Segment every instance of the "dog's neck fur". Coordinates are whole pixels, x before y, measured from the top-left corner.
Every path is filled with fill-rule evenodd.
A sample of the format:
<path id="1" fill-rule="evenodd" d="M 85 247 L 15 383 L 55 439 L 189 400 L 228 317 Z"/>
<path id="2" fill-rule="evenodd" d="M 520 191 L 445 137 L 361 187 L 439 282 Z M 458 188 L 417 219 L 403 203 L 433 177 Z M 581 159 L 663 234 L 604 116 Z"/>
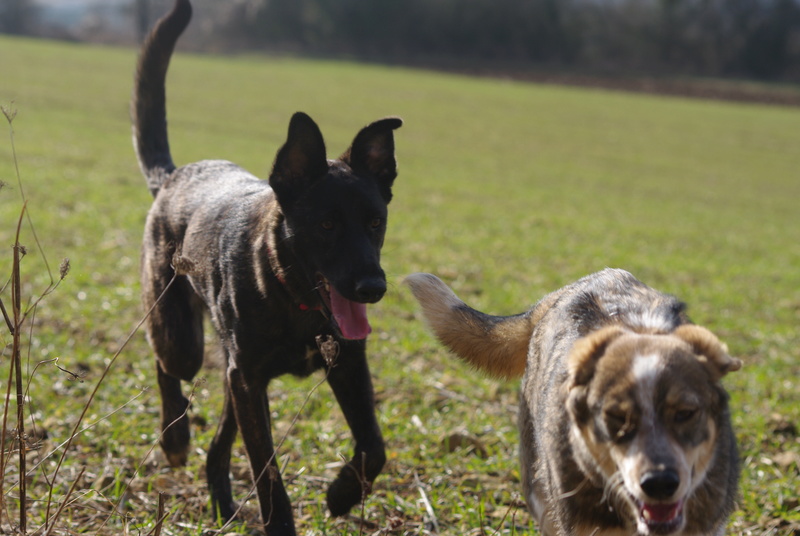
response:
<path id="1" fill-rule="evenodd" d="M 263 218 L 264 229 L 259 229 L 259 235 L 265 238 L 265 242 L 266 252 L 271 270 L 280 283 L 287 286 L 287 276 L 279 257 L 279 246 L 288 234 L 285 228 L 285 220 L 282 212 L 276 200 L 274 199 L 268 204 L 267 217 Z M 258 279 L 264 279 L 263 276 Z"/>
<path id="2" fill-rule="evenodd" d="M 587 450 L 585 439 L 581 437 L 581 432 L 570 424 L 569 419 L 558 424 L 562 429 L 561 435 L 567 437 L 568 441 L 560 447 L 561 468 L 559 493 L 567 491 L 567 495 L 562 497 L 559 508 L 563 510 L 568 518 L 576 521 L 580 520 L 588 526 L 603 527 L 610 530 L 623 528 L 632 521 L 624 519 L 623 514 L 626 510 L 620 502 L 622 498 L 614 493 L 607 487 L 605 479 L 592 460 L 592 454 Z M 586 505 L 593 505 L 607 502 L 608 508 L 586 510 Z M 565 534 L 570 532 L 570 527 L 561 527 Z M 553 520 L 558 526 L 562 525 L 559 521 Z M 562 404 L 567 404 L 565 397 Z"/>
<path id="3" fill-rule="evenodd" d="M 278 281 L 296 303 L 301 310 L 320 310 L 321 306 L 308 298 L 309 282 L 302 279 L 294 274 L 301 274 L 299 270 L 288 269 L 298 263 L 286 241 L 291 239 L 291 232 L 287 229 L 284 215 L 277 201 L 274 197 L 267 204 L 258 226 L 258 235 L 263 246 L 254 248 L 255 266 L 257 266 L 257 281 L 259 290 L 263 295 L 267 296 L 267 281 L 273 278 Z M 269 267 L 262 261 L 266 257 Z"/>

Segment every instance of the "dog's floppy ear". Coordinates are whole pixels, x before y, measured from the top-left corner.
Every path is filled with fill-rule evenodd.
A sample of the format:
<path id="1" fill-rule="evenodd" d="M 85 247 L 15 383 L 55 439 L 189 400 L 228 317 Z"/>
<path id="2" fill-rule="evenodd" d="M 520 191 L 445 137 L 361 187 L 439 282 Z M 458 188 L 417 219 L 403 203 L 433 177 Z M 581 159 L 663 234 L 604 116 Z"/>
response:
<path id="1" fill-rule="evenodd" d="M 395 117 L 389 117 L 374 122 L 363 128 L 356 136 L 351 146 L 339 159 L 344 162 L 357 174 L 373 177 L 377 181 L 382 196 L 387 203 L 392 199 L 391 189 L 393 182 L 397 175 L 393 131 L 402 125 L 402 119 Z"/>
<path id="2" fill-rule="evenodd" d="M 583 386 L 589 383 L 595 372 L 597 362 L 605 353 L 611 343 L 625 332 L 621 326 L 608 326 L 579 339 L 575 342 L 568 358 L 568 368 L 570 376 L 570 387 Z"/>
<path id="3" fill-rule="evenodd" d="M 275 192 L 281 206 L 285 208 L 291 206 L 304 191 L 328 172 L 328 165 L 323 137 L 316 123 L 306 113 L 298 112 L 291 117 L 288 131 L 287 140 L 277 154 L 269 180 L 270 185 Z"/>
<path id="4" fill-rule="evenodd" d="M 706 328 L 691 324 L 684 324 L 675 329 L 672 334 L 688 343 L 698 358 L 709 370 L 716 381 L 729 372 L 739 370 L 742 366 L 742 361 L 729 355 L 726 346 L 718 340 L 716 336 Z"/>
<path id="5" fill-rule="evenodd" d="M 590 415 L 587 405 L 588 385 L 594 376 L 598 362 L 606 352 L 610 344 L 625 332 L 621 326 L 608 326 L 579 339 L 574 344 L 567 361 L 569 380 L 567 384 L 568 393 L 567 406 L 569 411 L 577 421 L 582 423 L 587 421 Z"/>

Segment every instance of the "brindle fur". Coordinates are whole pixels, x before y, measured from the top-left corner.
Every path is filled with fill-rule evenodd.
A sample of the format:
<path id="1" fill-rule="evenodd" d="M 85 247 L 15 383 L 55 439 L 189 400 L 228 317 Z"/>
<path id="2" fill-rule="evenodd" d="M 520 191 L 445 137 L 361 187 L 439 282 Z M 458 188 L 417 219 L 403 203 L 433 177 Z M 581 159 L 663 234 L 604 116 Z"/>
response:
<path id="1" fill-rule="evenodd" d="M 589 276 L 548 295 L 525 313 L 504 317 L 488 315 L 472 309 L 456 297 L 445 284 L 430 274 L 415 274 L 406 278 L 432 329 L 443 344 L 471 365 L 500 377 L 515 377 L 524 370 L 520 399 L 521 469 L 523 485 L 529 508 L 546 536 L 589 535 L 606 536 L 652 534 L 620 480 L 623 472 L 615 462 L 633 452 L 634 441 L 641 446 L 636 463 L 652 473 L 676 465 L 680 458 L 698 453 L 696 467 L 707 472 L 684 502 L 683 528 L 669 531 L 666 523 L 652 530 L 684 535 L 721 535 L 733 508 L 739 475 L 737 451 L 725 393 L 718 380 L 727 372 L 739 369 L 741 362 L 728 356 L 723 345 L 708 331 L 689 322 L 684 304 L 641 283 L 626 271 L 608 269 Z M 666 367 L 659 371 L 653 392 L 641 393 L 630 373 L 638 356 L 659 355 Z M 674 424 L 666 398 L 690 399 L 699 408 L 688 424 Z M 604 413 L 619 404 L 630 409 L 626 415 L 637 435 L 626 437 L 626 424 L 617 427 Z M 635 395 L 656 400 L 657 415 L 639 423 Z M 652 500 L 656 504 L 670 501 L 661 498 Z"/>
<path id="2" fill-rule="evenodd" d="M 359 131 L 351 147 L 337 160 L 327 160 L 323 138 L 316 124 L 307 115 L 297 112 L 291 119 L 286 142 L 277 154 L 268 183 L 227 161 L 203 161 L 176 168 L 170 153 L 166 129 L 165 78 L 174 45 L 192 17 L 189 0 L 176 0 L 172 11 L 159 21 L 144 44 L 138 65 L 132 105 L 134 143 L 141 168 L 155 200 L 146 221 L 141 267 L 144 307 L 153 310 L 146 322 L 147 335 L 155 354 L 162 402 L 162 447 L 171 465 L 184 465 L 189 451 L 190 433 L 187 398 L 182 394 L 181 381 L 190 382 L 200 369 L 204 354 L 203 316 L 207 312 L 218 335 L 226 361 L 224 408 L 208 453 L 207 478 L 214 512 L 227 521 L 236 513 L 229 473 L 231 450 L 237 431 L 241 431 L 257 490 L 265 530 L 272 535 L 295 534 L 291 504 L 281 481 L 271 432 L 267 385 L 272 378 L 288 373 L 303 376 L 322 368 L 354 435 L 355 455 L 328 489 L 327 502 L 332 515 L 344 515 L 365 496 L 385 462 L 384 444 L 374 413 L 375 400 L 362 336 L 346 339 L 330 311 L 329 289 L 351 304 L 375 303 L 384 295 L 387 283 L 379 262 L 392 186 L 396 173 L 393 131 L 403 123 L 397 118 L 380 119 Z M 320 338 L 339 351 L 323 357 L 317 342 Z"/>

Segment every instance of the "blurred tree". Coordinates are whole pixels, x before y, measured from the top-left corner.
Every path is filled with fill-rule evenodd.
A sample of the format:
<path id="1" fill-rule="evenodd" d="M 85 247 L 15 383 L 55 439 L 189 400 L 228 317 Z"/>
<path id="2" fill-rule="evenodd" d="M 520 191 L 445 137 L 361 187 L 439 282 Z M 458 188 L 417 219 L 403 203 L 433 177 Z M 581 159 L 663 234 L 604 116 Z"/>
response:
<path id="1" fill-rule="evenodd" d="M 385 61 L 444 62 L 466 65 L 474 61 L 504 64 L 527 64 L 568 67 L 607 72 L 678 73 L 712 76 L 730 75 L 779 78 L 785 72 L 800 72 L 800 19 L 800 0 L 233 0 L 221 4 L 208 0 L 194 0 L 198 18 L 193 26 L 199 42 L 210 48 L 220 48 L 220 42 L 235 47 L 258 48 Z M 135 0 L 142 11 L 148 1 L 163 3 L 168 0 Z"/>
<path id="2" fill-rule="evenodd" d="M 746 34 L 739 58 L 737 62 L 739 69 L 745 73 L 761 78 L 777 78 L 787 70 L 791 61 L 789 45 L 792 36 L 800 37 L 800 6 L 792 0 L 774 0 L 770 2 L 762 2 L 755 6 L 748 18 L 749 30 Z M 800 58 L 794 58 L 795 62 Z"/>
<path id="3" fill-rule="evenodd" d="M 150 28 L 151 23 L 150 20 L 150 9 L 149 0 L 135 0 L 135 20 L 137 36 L 140 43 L 143 42 Z"/>
<path id="4" fill-rule="evenodd" d="M 28 34 L 34 25 L 36 12 L 35 7 L 31 0 L 0 0 L 0 33 L 17 34 L 21 35 Z"/>
<path id="5" fill-rule="evenodd" d="M 194 20 L 179 46 L 212 51 L 253 48 L 382 61 L 448 65 L 468 68 L 472 64 L 499 69 L 524 66 L 555 68 L 607 73 L 724 76 L 740 76 L 764 78 L 800 77 L 800 0 L 225 0 L 194 0 Z M 0 0 L 0 32 L 25 33 L 33 29 L 35 0 Z M 174 0 L 127 0 L 125 8 L 140 40 L 156 18 L 168 10 Z"/>

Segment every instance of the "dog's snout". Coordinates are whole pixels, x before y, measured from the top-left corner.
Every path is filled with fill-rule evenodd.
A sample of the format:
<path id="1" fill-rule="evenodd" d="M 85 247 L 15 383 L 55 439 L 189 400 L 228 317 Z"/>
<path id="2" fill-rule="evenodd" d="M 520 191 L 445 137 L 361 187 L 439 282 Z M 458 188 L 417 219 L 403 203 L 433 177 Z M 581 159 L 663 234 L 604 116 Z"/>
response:
<path id="1" fill-rule="evenodd" d="M 358 300 L 364 303 L 374 303 L 380 300 L 387 290 L 385 278 L 375 277 L 363 279 L 357 282 L 355 290 Z"/>
<path id="2" fill-rule="evenodd" d="M 640 481 L 640 485 L 642 489 L 650 498 L 658 500 L 670 499 L 677 490 L 680 484 L 680 478 L 677 472 L 673 468 L 659 471 L 651 471 L 644 474 Z"/>

